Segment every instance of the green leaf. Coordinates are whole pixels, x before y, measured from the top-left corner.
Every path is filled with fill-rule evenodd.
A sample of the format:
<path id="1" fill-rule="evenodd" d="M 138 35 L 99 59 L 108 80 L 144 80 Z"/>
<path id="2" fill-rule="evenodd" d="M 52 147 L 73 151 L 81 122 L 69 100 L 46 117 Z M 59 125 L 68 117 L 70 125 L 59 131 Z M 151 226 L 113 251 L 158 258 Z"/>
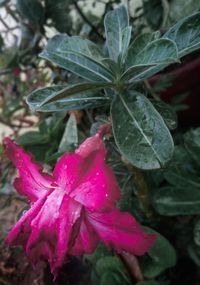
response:
<path id="1" fill-rule="evenodd" d="M 17 0 L 17 8 L 20 13 L 23 17 L 28 19 L 28 20 L 36 25 L 38 25 L 39 23 L 40 26 L 44 24 L 45 20 L 44 8 L 40 2 L 41 1 L 35 0 Z"/>
<path id="2" fill-rule="evenodd" d="M 41 57 L 46 59 L 57 65 L 78 75 L 91 81 L 100 81 L 109 82 L 113 79 L 112 75 L 108 69 L 102 64 L 103 57 L 99 48 L 95 44 L 88 40 L 81 38 L 77 36 L 70 37 L 64 34 L 60 34 L 53 37 L 48 43 L 46 47 L 40 55 Z"/>
<path id="3" fill-rule="evenodd" d="M 155 29 L 153 30 L 158 30 L 162 24 L 163 20 L 163 15 L 164 11 L 163 7 L 162 2 L 161 0 L 143 0 L 143 3 L 144 15 L 147 21 L 151 28 Z"/>
<path id="4" fill-rule="evenodd" d="M 178 58 L 177 48 L 174 42 L 170 40 L 166 39 L 160 39 L 154 40 L 143 46 L 145 42 L 141 37 L 141 49 L 139 49 L 139 44 L 136 40 L 136 47 L 135 49 L 134 44 L 129 48 L 126 64 L 127 69 L 125 73 L 129 73 L 130 82 L 138 80 L 142 80 L 153 75 L 168 65 L 174 62 L 177 62 Z M 140 66 L 149 65 L 149 69 L 148 69 L 143 72 L 139 73 L 136 75 L 131 76 L 130 70 L 135 66 Z"/>
<path id="5" fill-rule="evenodd" d="M 199 268 L 200 265 L 200 250 L 199 246 L 195 246 L 194 244 L 189 244 L 188 248 L 187 249 L 188 253 L 190 257 L 195 263 Z"/>
<path id="6" fill-rule="evenodd" d="M 137 282 L 136 285 L 160 285 L 160 283 L 154 280 L 148 280 L 150 281 Z"/>
<path id="7" fill-rule="evenodd" d="M 129 23 L 128 11 L 127 11 L 126 7 L 122 5 L 118 8 L 114 10 L 107 13 L 104 20 L 107 47 L 108 49 L 110 58 L 116 61 L 118 60 L 119 55 L 125 52 L 127 47 L 128 47 L 130 40 L 130 34 L 131 28 L 128 27 Z"/>
<path id="8" fill-rule="evenodd" d="M 154 194 L 152 199 L 155 210 L 160 214 L 166 216 L 187 215 L 193 215 L 200 214 L 200 189 L 194 188 L 177 188 L 174 186 L 167 186 L 169 187 L 164 187 L 157 190 Z"/>
<path id="9" fill-rule="evenodd" d="M 197 246 L 200 246 L 200 220 L 197 220 L 195 224 L 193 232 L 194 236 L 194 241 Z"/>
<path id="10" fill-rule="evenodd" d="M 173 141 L 169 132 L 162 118 L 147 98 L 143 95 L 137 92 L 130 92 L 123 95 L 119 95 L 113 100 L 111 108 L 111 113 L 113 125 L 113 130 L 116 143 L 122 155 L 134 165 L 139 168 L 144 169 L 157 169 L 164 166 L 171 158 L 173 153 Z"/>
<path id="11" fill-rule="evenodd" d="M 176 113 L 171 107 L 171 106 L 162 101 L 155 100 L 151 100 L 152 103 L 156 110 L 159 112 L 168 128 L 171 130 L 175 130 L 173 129 L 177 128 L 177 117 Z"/>
<path id="12" fill-rule="evenodd" d="M 200 128 L 195 128 L 197 129 L 191 130 L 184 135 L 184 143 L 186 148 L 188 152 L 197 164 L 200 166 L 200 159 L 199 161 L 200 153 Z"/>
<path id="13" fill-rule="evenodd" d="M 58 100 L 53 102 L 49 102 L 41 106 L 36 107 L 38 106 L 36 104 L 31 102 L 27 100 L 30 107 L 36 111 L 45 112 L 53 112 L 69 110 L 92 108 L 95 108 L 106 105 L 110 103 L 110 98 L 106 97 L 101 93 L 97 94 L 87 92 L 83 92 L 78 94 L 61 99 Z M 54 86 L 56 92 L 62 90 L 62 86 Z M 51 88 L 53 87 L 48 87 Z"/>
<path id="14" fill-rule="evenodd" d="M 115 256 L 107 256 L 99 259 L 96 264 L 96 271 L 99 276 L 100 276 L 106 271 L 112 271 L 110 270 L 122 272 L 124 271 L 124 267 L 123 264 L 119 258 Z"/>
<path id="15" fill-rule="evenodd" d="M 164 175 L 165 179 L 171 184 L 176 187 L 180 188 L 184 188 L 188 189 L 193 188 L 200 189 L 200 179 L 197 172 L 195 168 L 193 167 L 192 162 L 189 156 L 184 148 L 176 147 L 175 146 L 175 151 L 173 160 L 171 165 L 169 168 L 165 170 Z"/>
<path id="16" fill-rule="evenodd" d="M 143 273 L 146 278 L 153 278 L 157 276 L 162 272 L 171 267 L 175 266 L 177 260 L 176 253 L 176 252 L 174 248 L 166 238 L 157 232 L 147 227 L 144 227 L 145 232 L 154 233 L 157 235 L 157 240 L 156 242 L 153 246 L 148 252 L 150 259 L 145 260 L 142 267 L 143 267 Z"/>
<path id="17" fill-rule="evenodd" d="M 164 34 L 163 38 L 167 38 L 173 40 L 176 44 L 178 48 L 178 57 L 182 57 L 200 48 L 200 12 L 196 12 L 198 13 L 193 14 L 188 17 L 181 20 L 176 24 L 167 32 Z"/>
<path id="18" fill-rule="evenodd" d="M 126 55 L 130 42 L 131 38 L 131 34 L 132 28 L 133 27 L 129 26 L 125 28 L 122 32 L 122 51 L 120 55 L 122 58 L 123 61 L 123 57 Z"/>
<path id="19" fill-rule="evenodd" d="M 78 143 L 78 134 L 76 118 L 74 114 L 72 113 L 70 116 L 65 128 L 65 130 L 60 143 L 59 145 L 58 152 L 65 152 L 69 151 L 71 146 L 73 145 L 77 145 Z"/>
<path id="20" fill-rule="evenodd" d="M 120 259 L 116 256 L 105 256 L 107 257 L 103 257 L 98 260 L 95 267 L 95 271 L 98 277 L 101 281 L 100 284 L 109 284 L 118 285 L 116 284 L 123 285 L 130 284 L 130 281 L 124 271 L 125 271 L 124 265 L 123 264 Z M 111 280 L 113 281 L 115 282 L 111 282 Z"/>
<path id="21" fill-rule="evenodd" d="M 53 25 L 58 31 L 62 33 L 70 31 L 72 27 L 72 20 L 69 14 L 70 12 L 70 8 L 71 0 L 45 0 L 45 6 L 46 14 L 46 18 L 51 19 L 53 23 Z"/>
<path id="22" fill-rule="evenodd" d="M 45 144 L 47 143 L 49 139 L 48 135 L 44 133 L 42 134 L 38 132 L 34 131 L 30 131 L 20 136 L 16 139 L 16 141 L 19 145 L 24 146 L 35 144 Z"/>
<path id="23" fill-rule="evenodd" d="M 101 83 L 79 83 L 81 84 L 77 84 L 69 85 L 71 84 L 63 85 L 58 85 L 49 87 L 41 88 L 38 89 L 34 91 L 29 95 L 27 97 L 27 103 L 30 107 L 33 110 L 37 110 L 43 106 L 44 105 L 48 103 L 59 101 L 64 99 L 70 96 L 78 94 L 89 91 L 94 91 L 109 86 L 109 84 Z"/>

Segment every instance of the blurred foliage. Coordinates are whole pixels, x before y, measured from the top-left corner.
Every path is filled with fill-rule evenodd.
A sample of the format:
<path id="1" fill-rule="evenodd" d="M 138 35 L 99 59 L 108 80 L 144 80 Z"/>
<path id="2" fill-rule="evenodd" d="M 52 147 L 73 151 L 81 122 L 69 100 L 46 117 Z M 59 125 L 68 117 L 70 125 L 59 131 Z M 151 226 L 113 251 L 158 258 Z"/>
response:
<path id="1" fill-rule="evenodd" d="M 122 211 L 128 211 L 134 215 L 140 223 L 145 224 L 146 231 L 153 231 L 158 233 L 158 240 L 154 247 L 144 256 L 137 259 L 144 280 L 140 280 L 130 270 L 120 255 L 106 250 L 101 244 L 92 255 L 84 257 L 83 264 L 89 265 L 92 285 L 126 285 L 130 284 L 143 285 L 191 284 L 193 279 L 196 285 L 199 281 L 200 251 L 200 181 L 199 177 L 200 165 L 200 128 L 185 129 L 183 125 L 177 127 L 177 111 L 190 107 L 184 103 L 188 94 L 177 94 L 169 104 L 160 100 L 158 94 L 173 84 L 173 77 L 166 76 L 152 87 L 147 82 L 143 82 L 138 88 L 151 98 L 151 102 L 163 119 L 168 128 L 172 131 L 175 144 L 175 150 L 173 158 L 164 169 L 145 171 L 139 170 L 128 163 L 121 155 L 112 136 L 105 141 L 108 149 L 108 162 L 115 172 L 122 190 L 123 196 L 119 206 Z M 94 109 L 84 108 L 83 110 L 42 113 L 43 112 L 32 113 L 25 101 L 27 95 L 37 88 L 52 84 L 80 83 L 79 77 L 38 57 L 50 38 L 56 33 L 65 33 L 69 35 L 80 35 L 100 44 L 103 51 L 105 36 L 103 26 L 103 18 L 107 12 L 113 9 L 121 1 L 92 1 L 93 5 L 89 10 L 85 6 L 86 1 L 66 0 L 18 0 L 16 4 L 8 0 L 1 0 L 0 5 L 2 33 L 0 37 L 0 123 L 6 126 L 12 131 L 12 135 L 20 145 L 33 154 L 36 160 L 45 164 L 47 169 L 52 168 L 59 157 L 66 151 L 73 151 L 80 143 L 97 129 L 99 125 L 110 120 L 109 106 L 97 104 Z M 132 36 L 142 35 L 146 32 L 159 30 L 155 37 L 163 33 L 178 20 L 200 9 L 200 4 L 198 0 L 187 1 L 183 4 L 181 0 L 146 0 L 140 1 L 139 6 L 134 7 L 134 1 L 128 1 L 128 6 L 131 14 Z M 0 144 L 0 183 L 1 187 L 0 197 L 6 197 L 5 207 L 19 197 L 12 189 L 11 185 L 15 171 L 3 154 L 3 146 Z M 104 6 L 100 16 L 93 11 L 99 7 L 100 3 Z M 107 89 L 107 102 L 112 96 L 112 90 Z M 102 96 L 101 92 L 97 91 L 99 96 L 101 101 Z M 112 70 L 116 72 L 116 66 L 112 66 Z M 9 26 L 9 20 L 14 24 Z"/>

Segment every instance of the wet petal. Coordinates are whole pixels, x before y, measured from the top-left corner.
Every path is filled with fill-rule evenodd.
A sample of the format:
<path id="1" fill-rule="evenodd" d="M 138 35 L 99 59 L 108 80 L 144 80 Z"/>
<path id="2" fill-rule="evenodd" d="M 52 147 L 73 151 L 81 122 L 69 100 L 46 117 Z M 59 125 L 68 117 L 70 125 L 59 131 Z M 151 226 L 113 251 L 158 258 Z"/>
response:
<path id="1" fill-rule="evenodd" d="M 70 252 L 71 255 L 79 256 L 80 255 L 87 254 L 91 254 L 96 248 L 98 244 L 99 240 L 99 238 L 96 233 L 94 229 L 87 219 L 87 217 L 84 212 L 81 219 L 81 223 L 78 236 L 77 235 L 76 241 L 71 251 Z"/>
<path id="2" fill-rule="evenodd" d="M 136 221 L 130 214 L 121 212 L 116 209 L 111 212 L 107 213 L 94 213 L 88 212 L 88 219 L 99 237 L 105 244 L 109 248 L 114 248 L 117 252 L 126 251 L 131 253 L 135 255 L 142 255 L 149 250 L 156 240 L 156 236 L 152 234 L 148 234 L 143 231 L 140 226 Z"/>
<path id="3" fill-rule="evenodd" d="M 38 214 L 31 223 L 31 233 L 28 240 L 26 247 L 26 252 L 29 258 L 33 264 L 37 264 L 41 260 L 46 260 L 50 263 L 51 271 L 55 276 L 62 265 L 65 259 L 69 243 L 71 243 L 70 236 L 74 225 L 80 216 L 81 212 L 81 205 L 69 197 L 60 189 L 55 189 L 48 197 L 45 203 Z"/>
<path id="4" fill-rule="evenodd" d="M 21 147 L 16 144 L 9 138 L 5 138 L 4 140 L 5 148 L 6 146 L 5 152 L 8 158 L 11 160 L 18 170 L 19 174 L 19 178 L 15 178 L 14 186 L 18 192 L 18 193 L 22 195 L 27 196 L 30 202 L 35 202 L 39 198 L 52 187 L 53 180 L 51 176 L 42 172 L 42 166 L 34 162 L 31 155 L 26 153 Z"/>
<path id="5" fill-rule="evenodd" d="M 88 170 L 84 175 L 81 182 L 70 195 L 75 198 L 74 199 L 90 209 L 95 211 L 111 209 L 115 205 L 117 200 L 119 200 L 121 196 L 120 190 L 115 176 L 111 168 L 105 164 L 105 154 L 104 150 L 100 150 L 90 154 L 85 162 L 83 162 L 82 171 L 86 168 Z"/>
<path id="6" fill-rule="evenodd" d="M 49 189 L 49 193 L 45 193 L 38 201 L 34 203 L 30 209 L 24 213 L 14 226 L 12 228 L 7 236 L 5 240 L 6 244 L 11 245 L 9 246 L 22 245 L 25 249 L 27 241 L 31 232 L 31 222 L 37 215 L 41 208 L 45 202 L 48 195 L 51 191 Z"/>
<path id="7" fill-rule="evenodd" d="M 101 150 L 105 152 L 104 156 L 106 154 L 106 150 L 103 142 L 102 135 L 101 135 L 97 133 L 93 136 L 86 139 L 79 147 L 75 152 L 77 154 L 83 158 L 87 158 L 92 152 L 95 152 Z"/>
<path id="8" fill-rule="evenodd" d="M 75 154 L 64 154 L 59 160 L 56 165 L 53 172 L 53 175 L 57 184 L 61 187 L 68 193 L 72 191 L 80 182 L 82 172 L 84 176 L 84 174 L 82 170 L 84 161 L 83 160 L 79 155 Z M 85 171 L 88 171 L 85 169 L 84 167 Z"/>

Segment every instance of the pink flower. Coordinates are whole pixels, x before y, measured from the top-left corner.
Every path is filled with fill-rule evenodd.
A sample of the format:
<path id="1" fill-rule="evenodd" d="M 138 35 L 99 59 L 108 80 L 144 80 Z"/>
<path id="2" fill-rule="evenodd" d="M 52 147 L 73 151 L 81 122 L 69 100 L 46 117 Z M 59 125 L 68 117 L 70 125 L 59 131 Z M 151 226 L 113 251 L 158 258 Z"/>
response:
<path id="1" fill-rule="evenodd" d="M 42 172 L 42 167 L 34 162 L 30 154 L 25 153 L 25 151 L 8 138 L 3 139 L 6 147 L 6 155 L 17 167 L 20 177 L 15 179 L 14 186 L 18 193 L 27 197 L 31 207 L 19 220 L 12 228 L 6 239 L 7 245 L 22 245 L 31 262 L 35 265 L 42 260 L 47 260 L 50 265 L 52 273 L 56 275 L 59 269 L 65 261 L 67 254 L 74 255 L 91 254 L 101 240 L 109 248 L 114 248 L 117 252 L 126 251 L 136 255 L 142 255 L 152 246 L 156 239 L 155 235 L 144 233 L 140 226 L 130 214 L 126 213 L 121 213 L 116 207 L 116 202 L 121 198 L 120 190 L 113 172 L 105 162 L 106 150 L 102 140 L 103 136 L 107 131 L 107 127 L 103 127 L 97 134 L 89 138 L 72 154 L 64 154 L 55 166 L 52 177 Z"/>

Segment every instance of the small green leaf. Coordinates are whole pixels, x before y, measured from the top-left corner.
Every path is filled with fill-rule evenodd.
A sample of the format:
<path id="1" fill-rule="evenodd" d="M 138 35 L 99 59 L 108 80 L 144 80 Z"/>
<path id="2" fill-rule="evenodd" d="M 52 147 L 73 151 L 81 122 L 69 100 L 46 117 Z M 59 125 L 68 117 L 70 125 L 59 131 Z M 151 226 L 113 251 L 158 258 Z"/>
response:
<path id="1" fill-rule="evenodd" d="M 113 130 L 116 143 L 122 155 L 134 165 L 139 168 L 144 169 L 157 169 L 163 166 L 171 159 L 173 152 L 173 141 L 169 132 L 162 118 L 147 98 L 143 95 L 137 92 L 130 92 L 123 95 L 119 95 L 113 100 L 111 108 L 111 113 L 113 125 Z"/>
<path id="2" fill-rule="evenodd" d="M 193 235 L 194 233 L 194 241 L 197 246 L 200 246 L 200 220 L 197 220 L 194 226 Z"/>
<path id="3" fill-rule="evenodd" d="M 127 69 L 125 73 L 129 73 L 130 82 L 138 80 L 142 80 L 153 75 L 168 65 L 174 62 L 178 62 L 178 57 L 177 48 L 174 42 L 170 40 L 164 39 L 160 39 L 154 40 L 148 43 L 144 47 L 145 40 L 141 39 L 135 42 L 136 46 L 135 48 L 133 43 L 129 50 L 126 62 L 126 67 Z M 129 70 L 136 66 L 140 66 L 149 65 L 149 69 L 132 76 L 131 75 Z M 139 41 L 141 41 L 141 49 L 139 49 Z M 149 36 L 148 39 L 149 41 Z"/>
<path id="4" fill-rule="evenodd" d="M 200 247 L 198 246 L 193 245 L 195 244 L 189 244 L 188 248 L 187 249 L 188 253 L 190 257 L 195 263 L 199 268 L 200 265 Z"/>
<path id="5" fill-rule="evenodd" d="M 151 28 L 155 29 L 153 30 L 158 30 L 162 24 L 163 20 L 164 9 L 163 8 L 162 1 L 158 0 L 143 0 L 143 3 L 144 15 L 147 21 Z"/>
<path id="6" fill-rule="evenodd" d="M 109 70 L 102 64 L 103 56 L 99 48 L 95 44 L 88 40 L 75 36 L 70 37 L 64 34 L 60 34 L 53 37 L 48 43 L 46 47 L 40 55 L 41 57 L 46 59 L 57 65 L 78 75 L 83 78 L 87 79 L 90 81 L 100 82 L 98 81 L 108 82 L 112 81 L 113 77 Z"/>
<path id="7" fill-rule="evenodd" d="M 58 85 L 49 87 L 41 88 L 38 89 L 32 92 L 27 98 L 27 103 L 30 107 L 33 110 L 37 110 L 43 106 L 44 105 L 48 103 L 59 101 L 73 95 L 82 93 L 84 92 L 97 90 L 109 86 L 109 84 L 107 83 L 79 83 L 81 84 L 77 84 L 69 85 L 71 84 L 65 85 Z"/>
<path id="8" fill-rule="evenodd" d="M 36 0 L 17 0 L 17 8 L 18 10 L 24 18 L 26 18 L 31 22 L 35 24 L 43 25 L 45 21 L 45 18 L 44 9 L 40 1 Z"/>
<path id="9" fill-rule="evenodd" d="M 164 187 L 157 190 L 155 192 L 152 199 L 155 210 L 160 214 L 166 216 L 187 215 L 193 215 L 200 214 L 200 189 L 194 188 L 177 188 L 174 186 L 167 186 L 169 187 Z"/>
<path id="10" fill-rule="evenodd" d="M 104 21 L 105 30 L 106 34 L 106 40 L 107 46 L 109 53 L 110 58 L 116 61 L 116 63 L 120 54 L 125 52 L 128 45 L 129 45 L 130 39 L 130 34 L 129 21 L 128 12 L 125 6 L 121 5 L 120 7 L 111 11 L 106 14 Z"/>
<path id="11" fill-rule="evenodd" d="M 114 270 L 115 271 L 124 271 L 124 267 L 123 264 L 119 258 L 115 256 L 107 256 L 99 259 L 96 264 L 96 271 L 99 276 L 102 274 L 106 271 Z"/>
<path id="12" fill-rule="evenodd" d="M 72 28 L 72 20 L 69 14 L 70 14 L 70 8 L 71 0 L 45 0 L 45 6 L 46 18 L 51 19 L 53 23 L 53 25 L 59 32 L 63 33 L 67 32 L 66 33 Z"/>
<path id="13" fill-rule="evenodd" d="M 188 152 L 198 165 L 200 166 L 200 159 L 199 161 L 200 153 L 200 128 L 195 128 L 197 129 L 191 130 L 184 135 L 184 143 L 186 148 Z"/>
<path id="14" fill-rule="evenodd" d="M 148 252 L 150 259 L 146 259 L 142 264 L 143 269 L 143 273 L 146 278 L 153 278 L 157 276 L 162 272 L 171 267 L 175 266 L 177 260 L 176 253 L 175 249 L 174 248 L 166 238 L 157 232 L 147 227 L 144 227 L 145 232 L 154 233 L 157 235 L 157 240 L 155 244 L 153 246 Z"/>
<path id="15" fill-rule="evenodd" d="M 65 152 L 69 151 L 71 146 L 73 145 L 77 145 L 78 143 L 78 134 L 76 118 L 74 114 L 72 113 L 69 118 L 65 128 L 65 130 L 60 143 L 58 150 L 58 152 Z"/>
<path id="16" fill-rule="evenodd" d="M 163 38 L 167 38 L 172 40 L 177 44 L 178 50 L 178 57 L 182 57 L 200 48 L 200 12 L 198 12 L 193 14 L 188 17 L 181 20 L 176 24 L 167 32 L 164 34 Z"/>
<path id="17" fill-rule="evenodd" d="M 162 284 L 154 280 L 148 280 L 150 281 L 137 282 L 136 285 L 159 285 Z"/>
<path id="18" fill-rule="evenodd" d="M 35 131 L 31 131 L 29 132 L 25 132 L 27 133 L 23 134 L 16 139 L 16 141 L 19 145 L 24 146 L 35 144 L 46 144 L 48 142 L 49 138 L 47 134 L 46 133 L 42 133 L 44 134 Z"/>
<path id="19" fill-rule="evenodd" d="M 173 130 L 177 128 L 177 117 L 176 113 L 171 107 L 171 106 L 162 101 L 155 100 L 151 100 L 152 103 L 157 111 L 159 112 L 168 128 L 171 130 Z"/>

